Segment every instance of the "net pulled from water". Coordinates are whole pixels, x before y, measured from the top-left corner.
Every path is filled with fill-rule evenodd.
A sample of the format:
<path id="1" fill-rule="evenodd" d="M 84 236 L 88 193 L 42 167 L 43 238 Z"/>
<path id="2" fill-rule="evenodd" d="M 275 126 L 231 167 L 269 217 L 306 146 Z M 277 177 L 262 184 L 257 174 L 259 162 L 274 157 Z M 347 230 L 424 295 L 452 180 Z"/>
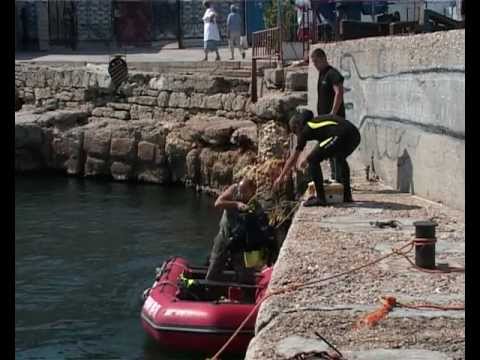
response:
<path id="1" fill-rule="evenodd" d="M 255 211 L 260 205 L 267 214 L 269 219 L 269 225 L 275 227 L 279 227 L 292 217 L 295 211 L 298 207 L 298 202 L 290 200 L 293 196 L 289 194 L 287 181 L 278 192 L 273 191 L 273 185 L 275 180 L 280 174 L 284 164 L 284 160 L 272 159 L 254 165 L 250 165 L 244 168 L 235 175 L 236 179 L 246 178 L 254 180 L 257 186 L 257 190 L 255 195 L 248 203 L 250 210 Z"/>

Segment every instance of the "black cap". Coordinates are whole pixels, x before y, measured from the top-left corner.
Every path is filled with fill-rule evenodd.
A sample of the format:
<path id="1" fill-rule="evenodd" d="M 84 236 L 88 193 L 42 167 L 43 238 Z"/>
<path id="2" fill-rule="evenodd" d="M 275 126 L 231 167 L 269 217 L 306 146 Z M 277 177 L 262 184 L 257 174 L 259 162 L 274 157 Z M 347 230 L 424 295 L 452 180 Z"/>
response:
<path id="1" fill-rule="evenodd" d="M 314 116 L 312 112 L 311 111 L 306 109 L 301 109 L 303 110 L 298 111 L 293 115 L 289 121 L 289 127 L 292 132 L 294 128 L 298 129 L 304 126 L 308 121 L 312 120 Z"/>

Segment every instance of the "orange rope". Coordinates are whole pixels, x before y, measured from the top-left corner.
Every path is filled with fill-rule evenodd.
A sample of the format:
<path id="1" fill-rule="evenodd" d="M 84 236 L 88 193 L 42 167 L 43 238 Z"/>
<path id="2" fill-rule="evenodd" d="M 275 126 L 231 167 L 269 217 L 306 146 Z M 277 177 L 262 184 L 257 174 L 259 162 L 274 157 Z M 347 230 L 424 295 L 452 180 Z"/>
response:
<path id="1" fill-rule="evenodd" d="M 403 256 L 411 265 L 413 267 L 417 270 L 422 272 L 431 273 L 443 273 L 460 272 L 464 273 L 466 269 L 459 267 L 449 267 L 444 270 L 445 269 L 438 269 L 440 268 L 432 269 L 426 269 L 418 266 L 406 255 L 409 251 L 407 252 L 397 252 L 397 255 Z"/>
<path id="2" fill-rule="evenodd" d="M 399 251 L 405 248 L 409 245 L 413 247 L 413 243 L 411 241 L 403 246 L 373 261 L 363 265 L 338 274 L 333 275 L 322 279 L 309 282 L 305 283 L 295 283 L 283 288 L 272 290 L 264 295 L 258 302 L 232 335 L 222 347 L 210 360 L 218 360 L 220 355 L 223 353 L 228 346 L 238 334 L 247 322 L 259 307 L 268 297 L 279 294 L 294 291 L 302 287 L 329 280 L 349 274 L 379 262 L 395 254 L 395 251 Z"/>
<path id="3" fill-rule="evenodd" d="M 238 334 L 252 316 L 259 307 L 263 301 L 271 295 L 272 294 L 265 294 L 258 302 L 246 317 L 236 330 L 222 347 L 217 352 L 213 357 L 208 360 L 218 360 L 220 355 L 223 353 L 228 346 Z"/>
<path id="4" fill-rule="evenodd" d="M 301 288 L 330 280 L 350 274 L 378 263 L 394 255 L 399 255 L 403 256 L 413 265 L 415 269 L 428 272 L 443 273 L 449 272 L 451 271 L 435 270 L 429 270 L 421 268 L 415 265 L 407 255 L 415 246 L 415 239 L 398 248 L 393 248 L 391 252 L 363 265 L 351 269 L 331 276 L 316 280 L 300 283 L 293 283 L 280 289 L 272 289 L 261 298 L 244 320 L 223 346 L 210 360 L 218 360 L 219 357 L 238 334 L 245 325 L 246 323 L 265 300 L 271 296 L 294 291 Z M 378 310 L 376 317 L 374 315 L 371 319 L 379 318 L 380 312 L 387 312 L 382 316 L 385 316 L 391 309 L 391 301 L 395 300 L 395 305 L 397 304 L 395 298 L 386 298 L 389 300 L 382 300 L 383 304 L 382 310 Z M 409 246 L 411 247 L 408 250 L 402 251 Z M 432 307 L 438 308 L 440 306 L 432 305 Z M 454 310 L 460 310 L 460 308 L 455 308 Z M 423 239 L 428 241 L 431 239 Z M 461 269 L 459 268 L 451 268 L 454 269 Z M 382 318 L 380 317 L 377 322 Z"/>
<path id="5" fill-rule="evenodd" d="M 355 324 L 353 328 L 357 330 L 364 326 L 371 327 L 375 326 L 379 321 L 386 317 L 386 316 L 396 305 L 396 299 L 393 297 L 383 297 L 380 299 L 382 303 L 382 307 L 375 311 L 359 319 Z"/>
<path id="6" fill-rule="evenodd" d="M 381 308 L 359 319 L 354 325 L 354 329 L 357 330 L 364 326 L 368 327 L 372 327 L 376 325 L 379 321 L 386 317 L 390 311 L 392 311 L 394 307 L 400 307 L 414 309 L 421 309 L 423 308 L 441 310 L 464 310 L 466 306 L 462 305 L 447 305 L 425 304 L 406 304 L 398 302 L 395 297 L 387 297 L 383 296 L 379 298 L 382 303 Z"/>
<path id="7" fill-rule="evenodd" d="M 317 283 L 326 281 L 346 275 L 350 274 L 380 262 L 393 255 L 400 254 L 405 254 L 411 251 L 414 245 L 412 241 L 410 241 L 399 248 L 394 248 L 391 252 L 365 264 L 337 274 L 324 278 L 307 282 L 305 283 L 293 284 L 291 285 L 294 290 L 303 287 L 312 285 Z M 412 247 L 403 253 L 400 251 L 404 249 L 409 245 Z"/>
<path id="8" fill-rule="evenodd" d="M 413 309 L 423 309 L 421 308 L 429 309 L 446 310 L 444 311 L 453 310 L 465 310 L 465 305 L 457 304 L 459 305 L 439 305 L 426 303 L 424 304 L 405 304 L 397 302 L 396 305 L 397 307 L 401 307 Z"/>

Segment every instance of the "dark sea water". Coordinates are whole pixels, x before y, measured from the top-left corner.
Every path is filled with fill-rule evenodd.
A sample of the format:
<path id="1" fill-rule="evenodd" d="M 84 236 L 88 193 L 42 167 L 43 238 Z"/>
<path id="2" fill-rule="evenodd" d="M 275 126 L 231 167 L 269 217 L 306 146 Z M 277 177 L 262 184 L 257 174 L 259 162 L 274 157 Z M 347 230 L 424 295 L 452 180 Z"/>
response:
<path id="1" fill-rule="evenodd" d="M 154 269 L 170 256 L 181 255 L 199 264 L 205 261 L 217 229 L 220 213 L 214 209 L 212 199 L 181 188 L 175 189 L 151 185 L 136 185 L 58 177 L 24 177 L 15 178 L 15 337 L 16 359 L 146 359 L 153 360 L 206 358 L 197 354 L 168 353 L 149 340 L 141 327 L 139 313 L 141 308 L 140 293 L 153 283 Z"/>

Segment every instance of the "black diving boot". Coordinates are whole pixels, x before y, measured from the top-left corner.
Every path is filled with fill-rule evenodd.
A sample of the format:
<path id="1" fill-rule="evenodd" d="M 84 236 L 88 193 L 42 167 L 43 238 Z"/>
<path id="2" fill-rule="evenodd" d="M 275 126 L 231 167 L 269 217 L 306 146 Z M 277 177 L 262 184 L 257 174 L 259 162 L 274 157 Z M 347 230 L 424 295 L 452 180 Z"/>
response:
<path id="1" fill-rule="evenodd" d="M 344 189 L 344 194 L 343 199 L 344 203 L 352 203 L 353 201 L 351 189 L 350 168 L 346 159 L 337 159 L 336 164 L 337 164 L 336 169 L 338 177 L 338 181 L 343 185 Z"/>
<path id="2" fill-rule="evenodd" d="M 323 180 L 322 178 L 319 180 L 314 180 L 316 192 L 316 196 L 310 198 L 306 200 L 303 204 L 303 206 L 307 207 L 320 206 L 326 206 L 328 205 L 325 198 L 325 193 L 323 185 Z"/>
<path id="3" fill-rule="evenodd" d="M 323 176 L 321 168 L 320 163 L 314 162 L 309 162 L 309 170 L 310 174 L 315 186 L 316 193 L 316 197 L 308 198 L 302 205 L 306 207 L 319 206 L 325 206 L 327 205 L 325 197 L 325 192 L 323 184 Z"/>
<path id="4" fill-rule="evenodd" d="M 317 197 L 311 197 L 303 203 L 303 206 L 306 207 L 322 206 L 326 206 L 328 205 L 325 200 Z"/>

